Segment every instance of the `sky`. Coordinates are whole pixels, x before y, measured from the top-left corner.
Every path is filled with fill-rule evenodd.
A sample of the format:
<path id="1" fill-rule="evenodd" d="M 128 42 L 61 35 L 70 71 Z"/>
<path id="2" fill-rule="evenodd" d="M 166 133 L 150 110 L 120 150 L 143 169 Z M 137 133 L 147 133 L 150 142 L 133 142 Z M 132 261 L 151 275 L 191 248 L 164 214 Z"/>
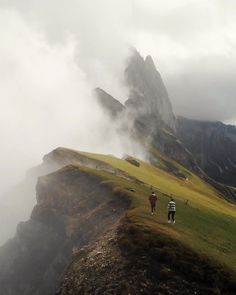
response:
<path id="1" fill-rule="evenodd" d="M 211 120 L 219 120 L 227 122 L 236 122 L 236 101 L 235 97 L 236 87 L 234 81 L 236 70 L 236 21 L 235 17 L 236 5 L 235 0 L 178 0 L 174 1 L 170 0 L 163 1 L 157 0 L 91 0 L 87 1 L 77 0 L 66 1 L 62 0 L 31 0 L 9 0 L 0 0 L 0 9 L 12 10 L 16 13 L 8 22 L 15 23 L 21 19 L 29 29 L 44 35 L 45 41 L 52 46 L 67 46 L 70 38 L 74 39 L 77 43 L 77 64 L 94 86 L 99 86 L 104 88 L 122 101 L 126 99 L 127 91 L 122 84 L 122 73 L 125 61 L 129 53 L 128 46 L 134 46 L 143 56 L 151 54 L 165 82 L 176 114 L 196 119 Z"/>
<path id="2" fill-rule="evenodd" d="M 236 50 L 236 2 L 232 0 L 167 0 L 163 1 L 155 0 L 69 0 L 0 0 L 0 117 L 1 151 L 0 155 L 1 169 L 0 195 L 23 177 L 27 169 L 41 162 L 42 156 L 60 145 L 97 152 L 110 153 L 120 156 L 124 153 L 138 152 L 137 156 L 142 156 L 143 152 L 137 144 L 117 133 L 117 126 L 107 118 L 97 104 L 91 92 L 96 87 L 101 87 L 123 103 L 127 98 L 128 92 L 123 80 L 123 73 L 132 45 L 144 56 L 151 54 L 163 78 L 176 114 L 195 119 L 208 120 L 219 120 L 236 124 Z"/>

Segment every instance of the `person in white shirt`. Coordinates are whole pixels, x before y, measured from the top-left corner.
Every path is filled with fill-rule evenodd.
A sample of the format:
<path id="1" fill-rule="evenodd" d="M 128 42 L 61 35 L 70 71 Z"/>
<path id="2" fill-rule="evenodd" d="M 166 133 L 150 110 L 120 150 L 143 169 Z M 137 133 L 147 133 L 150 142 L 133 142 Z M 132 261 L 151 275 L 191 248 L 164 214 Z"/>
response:
<path id="1" fill-rule="evenodd" d="M 176 204 L 173 198 L 172 197 L 168 204 L 168 221 L 169 225 L 170 223 L 175 224 L 175 218 L 176 208 Z"/>

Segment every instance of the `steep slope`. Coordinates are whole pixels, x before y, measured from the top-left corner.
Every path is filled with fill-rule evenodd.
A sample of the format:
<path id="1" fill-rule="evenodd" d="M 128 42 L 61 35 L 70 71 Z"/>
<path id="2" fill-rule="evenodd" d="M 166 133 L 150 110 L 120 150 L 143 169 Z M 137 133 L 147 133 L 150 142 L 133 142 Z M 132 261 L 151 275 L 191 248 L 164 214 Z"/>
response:
<path id="1" fill-rule="evenodd" d="M 7 224 L 7 226 L 1 228 L 0 245 L 6 242 L 6 240 L 15 235 L 16 228 L 19 220 L 23 221 L 27 220 L 30 216 L 33 207 L 36 203 L 35 192 L 35 187 L 39 176 L 45 175 L 62 167 L 59 163 L 53 162 L 49 163 L 49 162 L 35 168 L 32 168 L 28 170 L 23 180 L 18 184 L 10 189 L 6 192 L 0 198 L 0 204 L 2 211 L 0 218 L 0 224 Z"/>
<path id="2" fill-rule="evenodd" d="M 146 224 L 150 221 L 153 226 L 153 220 L 149 213 L 147 208 L 146 197 L 150 192 L 150 187 L 160 192 L 160 197 L 159 201 L 160 213 L 158 217 L 158 222 L 154 225 L 168 232 L 166 225 L 166 206 L 170 195 L 174 196 L 177 202 L 179 218 L 178 222 L 179 226 L 173 230 L 181 235 L 182 241 L 196 250 L 206 254 L 223 263 L 227 260 L 231 268 L 235 269 L 236 259 L 233 249 L 236 245 L 236 241 L 234 233 L 236 226 L 236 206 L 224 200 L 216 189 L 197 176 L 178 164 L 171 161 L 181 173 L 187 176 L 187 180 L 171 175 L 165 171 L 140 161 L 141 165 L 137 167 L 115 157 L 91 154 L 85 154 L 95 159 L 103 161 L 119 169 L 124 171 L 141 182 L 141 187 L 133 183 L 132 187 L 139 192 L 138 196 L 133 195 L 134 206 L 140 208 L 133 211 L 135 218 L 139 219 Z M 120 184 L 121 187 L 131 186 L 123 183 L 124 179 L 114 179 L 112 180 Z"/>
<path id="3" fill-rule="evenodd" d="M 129 60 L 124 74 L 127 86 L 130 91 L 129 97 L 124 106 L 113 97 L 105 92 L 104 90 L 96 89 L 98 100 L 104 109 L 111 117 L 116 118 L 123 113 L 123 129 L 127 128 L 133 137 L 141 142 L 147 150 L 151 146 L 192 170 L 201 174 L 201 172 L 195 160 L 192 155 L 178 139 L 175 134 L 176 125 L 176 121 L 168 94 L 160 74 L 157 70 L 151 57 L 149 55 L 144 59 L 135 49 Z M 155 156 L 150 150 L 150 161 L 155 160 Z M 129 126 L 133 126 L 132 130 Z"/>
<path id="4" fill-rule="evenodd" d="M 236 213 L 235 206 L 225 201 L 214 188 L 183 167 L 167 158 L 160 165 L 173 165 L 185 178 L 175 176 L 141 161 L 139 167 L 123 160 L 110 156 L 83 153 L 67 149 L 59 148 L 44 157 L 44 163 L 55 163 L 64 167 L 48 175 L 39 178 L 37 186 L 37 204 L 32 213 L 30 220 L 19 225 L 16 236 L 0 249 L 0 288 L 3 295 L 26 294 L 54 294 L 57 285 L 60 284 L 56 294 L 115 294 L 195 294 L 234 294 L 236 280 L 234 277 L 236 261 L 234 250 L 236 246 L 235 230 L 236 226 Z M 174 228 L 166 223 L 166 207 L 170 194 L 174 195 L 177 205 L 177 223 Z M 147 198 L 151 189 L 157 191 L 159 199 L 158 204 L 158 215 L 150 216 Z M 63 276 L 63 271 L 69 267 Z"/>
<path id="5" fill-rule="evenodd" d="M 98 97 L 103 108 L 114 118 L 123 119 L 123 124 L 121 128 L 129 130 L 130 135 L 142 144 L 149 154 L 149 161 L 156 166 L 156 154 L 161 153 L 184 166 L 198 175 L 207 181 L 223 194 L 229 200 L 236 201 L 236 190 L 228 186 L 235 186 L 235 132 L 235 128 L 231 126 L 229 127 L 221 123 L 214 123 L 198 122 L 186 119 L 175 118 L 167 91 L 160 75 L 155 66 L 151 57 L 142 58 L 135 49 L 129 60 L 125 72 L 126 83 L 130 91 L 130 95 L 124 106 L 112 97 L 103 91 L 99 89 Z M 118 117 L 122 114 L 126 116 Z M 133 125 L 129 123 L 133 121 Z M 125 128 L 126 124 L 129 128 Z"/>
<path id="6" fill-rule="evenodd" d="M 222 294 L 226 295 L 235 294 L 235 279 L 229 275 L 229 273 L 219 266 L 211 264 L 206 258 L 201 256 L 182 246 L 181 244 L 157 231 L 146 227 L 134 225 L 129 222 L 124 222 L 118 228 L 118 230 L 109 232 L 95 243 L 89 247 L 83 248 L 73 256 L 73 260 L 66 272 L 60 288 L 59 287 L 55 295 L 82 294 L 86 295 L 93 294 L 128 294 L 132 295 L 151 294 L 171 295 L 175 294 L 190 295 L 194 294 L 199 295 L 209 295 Z"/>
<path id="7" fill-rule="evenodd" d="M 230 272 L 235 272 L 236 258 L 234 252 L 236 241 L 234 233 L 236 226 L 236 215 L 235 206 L 228 203 L 220 197 L 215 189 L 190 172 L 176 164 L 179 170 L 188 176 L 188 181 L 169 175 L 165 171 L 153 167 L 140 161 L 140 168 L 125 161 L 110 156 L 82 153 L 88 157 L 106 163 L 133 176 L 137 181 L 131 181 L 125 177 L 117 177 L 115 173 L 111 174 L 101 170 L 94 172 L 103 178 L 109 180 L 109 184 L 116 190 L 123 191 L 132 201 L 131 207 L 126 216 L 128 223 L 121 224 L 117 232 L 113 231 L 93 245 L 75 253 L 72 263 L 65 274 L 65 278 L 57 294 L 69 294 L 73 291 L 78 294 L 103 294 L 107 292 L 111 294 L 234 294 L 235 286 L 234 279 L 230 279 Z M 177 202 L 177 223 L 175 227 L 168 226 L 166 222 L 166 208 L 170 193 L 173 194 Z M 158 192 L 159 200 L 157 216 L 152 217 L 149 212 L 147 197 L 150 192 L 150 187 Z M 216 263 L 228 266 L 223 267 Z"/>
<path id="8" fill-rule="evenodd" d="M 98 99 L 98 101 L 103 108 L 108 114 L 110 116 L 113 118 L 115 118 L 119 116 L 125 109 L 125 108 L 121 103 L 106 92 L 100 88 L 96 88 L 95 91 L 95 93 Z"/>
<path id="9" fill-rule="evenodd" d="M 171 104 L 168 95 L 167 91 L 160 75 L 155 66 L 151 56 L 147 56 L 145 61 L 135 49 L 133 54 L 130 58 L 128 65 L 125 71 L 126 82 L 130 90 L 130 94 L 128 99 L 125 104 L 128 109 L 136 116 L 148 116 L 152 115 L 159 118 L 159 121 L 163 121 L 170 129 L 175 130 L 175 117 L 173 113 Z M 151 128 L 156 126 L 150 126 Z"/>
<path id="10" fill-rule="evenodd" d="M 88 171 L 83 171 L 77 166 L 69 165 L 51 174 L 40 178 L 37 185 L 37 204 L 34 208 L 29 221 L 19 224 L 16 235 L 13 239 L 8 241 L 0 250 L 0 282 L 1 294 L 7 295 L 10 294 L 22 295 L 43 294 L 41 295 L 53 294 L 59 279 L 62 274 L 65 267 L 70 263 L 73 247 L 80 247 L 87 244 L 95 239 L 121 217 L 128 202 L 121 198 L 115 198 L 116 195 L 109 188 L 102 184 L 99 178 L 90 174 Z"/>
<path id="11" fill-rule="evenodd" d="M 180 139 L 194 156 L 198 164 L 210 177 L 219 182 L 236 187 L 236 127 L 224 124 L 220 122 L 204 122 L 182 118 L 178 118 L 177 133 Z"/>
<path id="12" fill-rule="evenodd" d="M 176 124 L 176 120 L 173 112 L 172 107 L 167 91 L 160 75 L 156 68 L 152 58 L 148 55 L 144 60 L 137 51 L 134 51 L 128 63 L 125 73 L 126 83 L 130 90 L 130 96 L 125 105 L 130 116 L 134 121 L 134 128 L 139 135 L 147 141 L 154 147 L 171 158 L 177 161 L 183 165 L 196 172 L 200 172 L 197 164 L 192 156 L 186 148 L 182 144 L 175 135 Z"/>

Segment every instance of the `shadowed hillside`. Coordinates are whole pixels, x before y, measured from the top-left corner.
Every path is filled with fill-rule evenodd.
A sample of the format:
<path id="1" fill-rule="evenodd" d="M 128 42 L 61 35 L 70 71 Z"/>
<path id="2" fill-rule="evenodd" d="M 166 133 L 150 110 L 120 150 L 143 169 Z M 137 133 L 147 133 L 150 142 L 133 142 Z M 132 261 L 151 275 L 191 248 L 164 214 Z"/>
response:
<path id="1" fill-rule="evenodd" d="M 235 232 L 236 224 L 236 215 L 235 206 L 225 201 L 215 189 L 179 164 L 166 160 L 166 164 L 174 165 L 181 175 L 173 175 L 164 170 L 138 160 L 139 166 L 111 156 L 83 153 L 67 149 L 59 148 L 44 157 L 44 164 L 53 163 L 64 167 L 50 174 L 39 178 L 37 186 L 37 204 L 33 210 L 30 220 L 19 225 L 16 236 L 0 249 L 0 286 L 3 294 L 69 294 L 103 294 L 107 291 L 113 294 L 195 294 L 234 294 L 236 265 L 234 250 L 236 246 Z M 177 222 L 175 226 L 167 225 L 166 208 L 170 193 L 174 196 L 177 206 Z M 158 210 L 156 215 L 151 216 L 147 199 L 151 189 L 158 193 Z M 184 286 L 184 292 L 180 286 Z"/>

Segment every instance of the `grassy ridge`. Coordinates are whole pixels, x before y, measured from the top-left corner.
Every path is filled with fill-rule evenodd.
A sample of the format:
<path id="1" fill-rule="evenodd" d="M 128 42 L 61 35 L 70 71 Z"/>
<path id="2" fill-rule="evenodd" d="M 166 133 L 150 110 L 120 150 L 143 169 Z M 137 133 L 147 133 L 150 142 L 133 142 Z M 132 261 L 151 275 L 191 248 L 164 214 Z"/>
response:
<path id="1" fill-rule="evenodd" d="M 216 190 L 205 182 L 195 175 L 191 173 L 181 166 L 182 170 L 187 171 L 189 177 L 189 182 L 187 183 L 180 179 L 162 170 L 152 166 L 146 163 L 142 162 L 140 167 L 133 166 L 125 161 L 111 156 L 101 155 L 95 154 L 85 153 L 86 155 L 98 160 L 105 162 L 119 169 L 124 171 L 149 185 L 154 187 L 158 189 L 163 193 L 168 194 L 174 194 L 177 199 L 185 200 L 189 200 L 192 205 L 198 208 L 206 207 L 205 208 L 216 210 L 221 213 L 222 212 L 231 216 L 236 217 L 236 206 L 231 204 L 219 196 Z"/>
<path id="2" fill-rule="evenodd" d="M 129 217 L 137 224 L 143 224 L 155 231 L 162 232 L 180 241 L 185 245 L 198 252 L 203 254 L 236 272 L 236 257 L 235 253 L 236 245 L 236 237 L 235 233 L 236 227 L 236 206 L 229 203 L 221 198 L 216 191 L 216 190 L 196 176 L 185 169 L 181 167 L 189 175 L 189 180 L 187 183 L 171 175 L 164 171 L 142 162 L 140 167 L 136 167 L 123 160 L 110 156 L 84 153 L 89 157 L 105 162 L 127 173 L 145 183 L 144 185 L 101 171 L 95 172 L 105 179 L 110 181 L 112 186 L 117 190 L 123 190 L 131 186 L 136 192 L 127 192 L 131 197 L 133 209 L 129 211 Z M 174 195 L 177 204 L 176 225 L 172 226 L 167 224 L 167 205 L 170 193 Z M 148 197 L 151 185 L 158 189 L 158 211 L 156 215 L 151 216 L 149 210 Z M 187 205 L 184 200 L 189 200 Z"/>

